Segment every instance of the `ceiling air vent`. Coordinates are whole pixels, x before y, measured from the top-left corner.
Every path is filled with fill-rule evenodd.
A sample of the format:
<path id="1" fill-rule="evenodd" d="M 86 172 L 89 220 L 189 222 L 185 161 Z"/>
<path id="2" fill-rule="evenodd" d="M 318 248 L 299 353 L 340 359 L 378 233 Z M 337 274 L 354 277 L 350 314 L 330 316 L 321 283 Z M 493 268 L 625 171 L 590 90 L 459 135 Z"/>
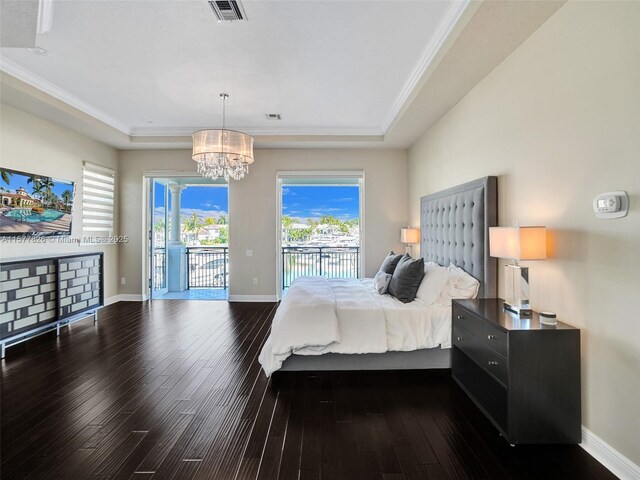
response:
<path id="1" fill-rule="evenodd" d="M 282 118 L 281 114 L 275 113 L 268 113 L 264 116 L 269 120 L 281 120 Z"/>
<path id="2" fill-rule="evenodd" d="M 242 6 L 238 1 L 232 0 L 220 0 L 216 1 L 210 1 L 208 2 L 211 8 L 218 19 L 218 21 L 230 21 L 247 20 L 246 15 Z"/>

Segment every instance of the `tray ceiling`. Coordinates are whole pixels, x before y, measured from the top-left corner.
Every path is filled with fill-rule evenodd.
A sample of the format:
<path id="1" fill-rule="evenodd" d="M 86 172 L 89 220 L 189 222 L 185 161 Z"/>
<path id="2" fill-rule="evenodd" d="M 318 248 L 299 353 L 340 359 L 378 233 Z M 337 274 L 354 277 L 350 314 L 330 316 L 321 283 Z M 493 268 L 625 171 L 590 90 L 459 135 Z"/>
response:
<path id="1" fill-rule="evenodd" d="M 39 54 L 25 48 L 1 48 L 2 70 L 131 136 L 184 136 L 199 128 L 221 125 L 220 92 L 229 92 L 227 126 L 245 130 L 255 135 L 383 135 L 410 96 L 430 62 L 464 10 L 467 1 L 242 1 L 248 22 L 218 22 L 206 1 L 53 1 L 50 31 L 36 35 L 36 45 L 47 53 Z M 264 114 L 281 113 L 282 120 L 269 120 Z"/>

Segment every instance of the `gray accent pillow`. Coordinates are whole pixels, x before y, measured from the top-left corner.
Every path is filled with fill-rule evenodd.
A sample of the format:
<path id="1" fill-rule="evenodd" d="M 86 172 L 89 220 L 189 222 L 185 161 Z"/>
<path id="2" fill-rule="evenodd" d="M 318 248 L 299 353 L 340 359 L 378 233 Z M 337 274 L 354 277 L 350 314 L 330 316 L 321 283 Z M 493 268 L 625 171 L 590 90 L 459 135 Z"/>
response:
<path id="1" fill-rule="evenodd" d="M 388 293 L 404 303 L 412 302 L 415 298 L 417 291 L 424 276 L 424 258 L 412 259 L 409 254 L 405 254 L 399 261 L 395 270 L 388 288 Z"/>
<path id="2" fill-rule="evenodd" d="M 380 271 L 374 276 L 374 286 L 377 292 L 382 295 L 387 293 L 388 287 L 392 277 L 392 275 L 384 272 Z"/>
<path id="3" fill-rule="evenodd" d="M 390 252 L 383 262 L 379 270 L 381 272 L 389 274 L 393 274 L 398 264 L 402 257 L 402 255 L 396 255 L 392 250 Z"/>

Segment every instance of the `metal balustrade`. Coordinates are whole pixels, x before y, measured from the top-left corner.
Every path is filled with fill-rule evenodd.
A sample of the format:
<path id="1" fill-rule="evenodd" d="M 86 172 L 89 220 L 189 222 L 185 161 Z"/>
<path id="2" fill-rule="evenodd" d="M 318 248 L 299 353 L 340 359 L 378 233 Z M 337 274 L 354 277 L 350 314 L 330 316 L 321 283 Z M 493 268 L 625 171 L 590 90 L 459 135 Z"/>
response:
<path id="1" fill-rule="evenodd" d="M 360 269 L 360 247 L 306 247 L 302 246 L 294 247 L 282 247 L 282 288 L 288 288 L 295 279 L 301 276 L 324 276 L 330 278 L 358 278 Z M 187 288 L 228 288 L 228 247 L 187 247 Z M 159 248 L 154 250 L 154 288 L 159 289 L 166 288 L 165 249 Z"/>
<path id="2" fill-rule="evenodd" d="M 166 253 L 165 248 L 154 248 L 153 252 L 154 256 L 153 262 L 154 270 L 153 274 L 154 276 L 153 286 L 154 290 L 160 290 L 166 288 L 166 263 L 165 259 Z"/>
<path id="3" fill-rule="evenodd" d="M 301 276 L 324 276 L 330 278 L 358 278 L 360 267 L 360 247 L 301 247 L 282 247 L 282 289 L 288 288 L 295 279 Z"/>
<path id="4" fill-rule="evenodd" d="M 187 288 L 221 288 L 226 289 L 228 282 L 228 247 L 187 247 L 187 263 L 188 273 Z"/>

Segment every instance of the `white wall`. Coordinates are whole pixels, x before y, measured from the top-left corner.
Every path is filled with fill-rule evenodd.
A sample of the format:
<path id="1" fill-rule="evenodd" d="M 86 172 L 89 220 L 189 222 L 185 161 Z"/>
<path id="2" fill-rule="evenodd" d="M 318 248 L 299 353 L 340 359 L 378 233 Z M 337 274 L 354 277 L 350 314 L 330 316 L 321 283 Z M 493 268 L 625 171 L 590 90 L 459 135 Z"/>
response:
<path id="1" fill-rule="evenodd" d="M 4 104 L 0 104 L 1 111 L 0 164 L 5 168 L 64 179 L 76 182 L 72 224 L 72 238 L 77 240 L 81 238 L 82 212 L 82 164 L 85 160 L 117 170 L 117 151 L 112 148 L 74 132 L 13 108 Z M 15 258 L 48 255 L 86 253 L 97 251 L 104 252 L 105 279 L 104 277 L 105 298 L 117 295 L 119 287 L 118 280 L 118 245 L 96 247 L 92 246 L 78 246 L 78 243 L 62 243 L 70 237 L 48 238 L 45 243 L 11 243 L 11 239 L 0 240 L 0 256 L 3 261 Z"/>
<path id="2" fill-rule="evenodd" d="M 276 172 L 284 170 L 365 170 L 365 274 L 375 274 L 388 250 L 405 248 L 399 242 L 400 228 L 407 223 L 407 163 L 406 152 L 399 150 L 363 150 L 359 149 L 325 150 L 257 150 L 249 175 L 239 182 L 231 181 L 229 187 L 230 295 L 275 295 L 277 290 L 276 279 L 277 252 L 276 247 Z M 121 247 L 120 258 L 121 275 L 127 277 L 127 284 L 121 288 L 121 293 L 140 294 L 142 290 L 144 222 L 143 211 L 143 172 L 169 170 L 178 171 L 194 171 L 194 163 L 191 159 L 191 152 L 184 150 L 154 150 L 150 151 L 126 151 L 120 153 L 121 190 L 121 234 L 130 236 L 131 241 Z M 253 257 L 245 257 L 246 249 L 253 250 Z M 258 285 L 251 284 L 254 277 L 259 277 Z"/>
<path id="3" fill-rule="evenodd" d="M 552 259 L 531 264 L 533 307 L 557 312 L 561 320 L 582 329 L 583 424 L 635 463 L 640 465 L 640 416 L 637 409 L 640 388 L 640 316 L 638 306 L 640 272 L 640 2 L 569 2 L 463 99 L 409 150 L 409 183 L 411 219 L 418 221 L 420 196 L 487 175 L 499 175 L 499 224 L 544 225 L 550 227 L 553 247 Z M 595 194 L 617 189 L 629 191 L 632 206 L 627 218 L 616 220 L 597 220 L 590 205 Z"/>

